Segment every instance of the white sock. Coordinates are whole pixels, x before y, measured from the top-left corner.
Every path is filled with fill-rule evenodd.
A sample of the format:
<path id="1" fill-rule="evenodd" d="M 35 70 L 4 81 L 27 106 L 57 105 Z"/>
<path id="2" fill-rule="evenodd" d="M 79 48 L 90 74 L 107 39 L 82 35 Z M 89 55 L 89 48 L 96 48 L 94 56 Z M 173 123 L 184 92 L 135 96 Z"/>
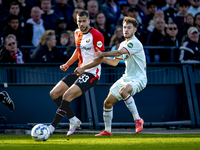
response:
<path id="1" fill-rule="evenodd" d="M 129 95 L 124 99 L 123 99 L 126 105 L 132 114 L 134 119 L 135 120 L 139 120 L 140 118 L 139 114 L 138 113 L 137 108 L 135 104 L 135 102 L 132 96 L 130 95 Z"/>
<path id="2" fill-rule="evenodd" d="M 103 117 L 105 125 L 105 131 L 108 131 L 106 132 L 111 133 L 111 126 L 113 115 L 113 108 L 109 109 L 103 108 Z"/>
<path id="3" fill-rule="evenodd" d="M 55 129 L 52 125 L 47 126 L 49 127 L 50 131 L 50 133 L 53 133 Z"/>
<path id="4" fill-rule="evenodd" d="M 78 118 L 75 116 L 71 118 L 70 117 L 69 121 L 72 122 L 77 120 Z"/>

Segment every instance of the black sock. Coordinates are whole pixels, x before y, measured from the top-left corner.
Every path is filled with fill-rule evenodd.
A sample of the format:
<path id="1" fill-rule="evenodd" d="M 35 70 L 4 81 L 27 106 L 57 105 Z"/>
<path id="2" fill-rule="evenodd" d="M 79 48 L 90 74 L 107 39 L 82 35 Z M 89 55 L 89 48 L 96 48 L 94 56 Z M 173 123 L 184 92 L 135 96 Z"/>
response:
<path id="1" fill-rule="evenodd" d="M 56 99 L 54 101 L 58 107 L 58 109 L 61 105 L 62 101 L 62 96 L 61 96 Z"/>
<path id="2" fill-rule="evenodd" d="M 74 118 L 74 115 L 70 107 L 70 102 L 63 100 L 61 105 L 58 109 L 56 113 L 56 115 L 53 122 L 52 123 L 52 127 L 53 125 L 56 129 L 56 127 L 65 115 L 67 115 L 68 119 L 72 118 L 73 116 Z"/>
<path id="3" fill-rule="evenodd" d="M 4 99 L 4 95 L 2 94 L 0 94 L 0 102 Z"/>

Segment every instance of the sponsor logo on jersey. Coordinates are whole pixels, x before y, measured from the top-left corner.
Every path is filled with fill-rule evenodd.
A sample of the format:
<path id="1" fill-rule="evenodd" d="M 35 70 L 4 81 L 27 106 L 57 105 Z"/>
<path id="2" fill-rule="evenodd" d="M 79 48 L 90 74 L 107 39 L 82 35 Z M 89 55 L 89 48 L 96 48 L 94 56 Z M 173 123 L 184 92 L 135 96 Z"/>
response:
<path id="1" fill-rule="evenodd" d="M 101 48 L 103 44 L 101 43 L 103 42 L 99 41 L 97 43 L 97 47 Z"/>
<path id="2" fill-rule="evenodd" d="M 88 38 L 87 40 L 86 38 L 86 43 L 89 43 L 90 42 L 90 38 Z"/>
<path id="3" fill-rule="evenodd" d="M 82 46 L 78 46 L 75 48 L 79 49 L 90 50 L 91 50 L 91 47 Z"/>
<path id="4" fill-rule="evenodd" d="M 130 48 L 133 48 L 133 43 L 128 43 L 128 45 L 126 45 Z"/>

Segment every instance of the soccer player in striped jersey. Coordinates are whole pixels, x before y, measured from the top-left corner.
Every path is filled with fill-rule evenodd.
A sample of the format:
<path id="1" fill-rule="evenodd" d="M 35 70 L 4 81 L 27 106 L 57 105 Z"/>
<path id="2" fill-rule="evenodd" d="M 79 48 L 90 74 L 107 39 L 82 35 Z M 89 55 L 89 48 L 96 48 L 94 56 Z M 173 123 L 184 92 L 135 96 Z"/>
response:
<path id="1" fill-rule="evenodd" d="M 56 115 L 53 121 L 49 128 L 52 134 L 55 128 L 65 115 L 67 116 L 70 122 L 69 132 L 68 130 L 67 136 L 71 136 L 75 132 L 76 128 L 80 126 L 81 122 L 73 113 L 70 107 L 70 102 L 74 99 L 80 96 L 89 89 L 97 84 L 101 73 L 101 64 L 104 58 L 96 58 L 93 56 L 94 52 L 103 51 L 104 49 L 104 38 L 102 34 L 97 30 L 89 26 L 90 22 L 87 11 L 80 11 L 77 15 L 77 20 L 78 28 L 75 32 L 75 40 L 76 48 L 71 58 L 64 64 L 60 66 L 60 70 L 66 71 L 70 66 L 72 64 L 79 58 L 79 64 L 73 73 L 66 76 L 51 90 L 50 94 L 55 103 L 57 104 L 58 108 Z M 62 101 L 60 98 L 62 95 Z"/>
<path id="2" fill-rule="evenodd" d="M 146 70 L 146 60 L 144 51 L 141 42 L 135 37 L 135 33 L 139 24 L 137 20 L 133 18 L 129 17 L 125 17 L 123 21 L 123 32 L 125 40 L 119 46 L 118 50 L 107 52 L 95 52 L 94 56 L 99 58 L 104 57 L 103 61 L 108 64 L 114 66 L 118 64 L 122 58 L 125 62 L 126 67 L 125 72 L 122 77 L 111 86 L 110 91 L 107 97 L 104 102 L 103 117 L 105 125 L 105 130 L 101 133 L 94 135 L 97 136 L 101 136 L 112 135 L 111 129 L 111 125 L 113 116 L 113 105 L 118 101 L 123 99 L 124 102 L 132 114 L 135 121 L 136 133 L 139 133 L 143 128 L 144 121 L 140 117 L 134 100 L 132 96 L 144 89 L 147 83 Z M 105 57 L 116 57 L 113 59 Z"/>

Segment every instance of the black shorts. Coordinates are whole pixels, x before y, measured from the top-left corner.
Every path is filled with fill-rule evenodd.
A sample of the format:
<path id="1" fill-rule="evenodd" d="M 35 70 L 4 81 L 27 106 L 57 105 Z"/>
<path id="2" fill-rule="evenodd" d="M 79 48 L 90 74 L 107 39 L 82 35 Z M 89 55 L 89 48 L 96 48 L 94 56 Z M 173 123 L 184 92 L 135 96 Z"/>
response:
<path id="1" fill-rule="evenodd" d="M 86 72 L 85 72 L 79 76 L 78 77 L 76 73 L 72 73 L 66 76 L 61 80 L 69 86 L 69 87 L 74 84 L 75 84 L 81 89 L 82 93 L 84 93 L 88 90 L 96 85 L 98 81 L 98 78 L 93 75 L 93 74 Z"/>

